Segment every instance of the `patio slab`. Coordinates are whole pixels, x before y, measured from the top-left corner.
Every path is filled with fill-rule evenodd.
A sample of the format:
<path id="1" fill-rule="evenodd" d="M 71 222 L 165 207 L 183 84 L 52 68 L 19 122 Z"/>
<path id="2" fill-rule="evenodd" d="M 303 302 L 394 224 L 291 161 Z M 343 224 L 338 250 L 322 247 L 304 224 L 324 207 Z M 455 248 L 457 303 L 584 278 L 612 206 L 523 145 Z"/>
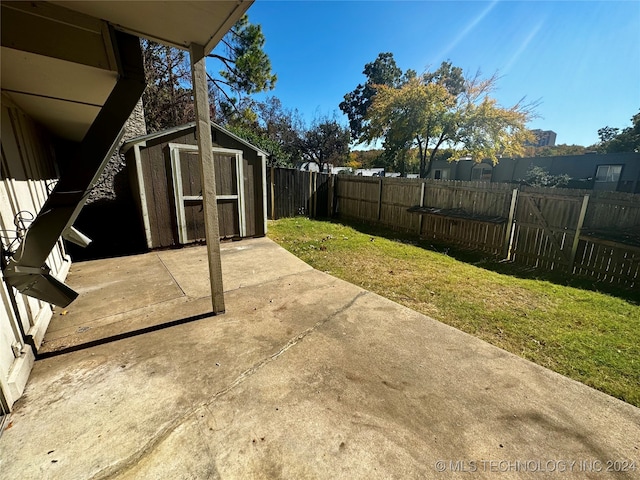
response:
<path id="1" fill-rule="evenodd" d="M 56 308 L 39 353 L 45 355 L 155 327 L 172 322 L 210 315 L 211 310 L 210 289 L 206 246 L 160 251 L 141 255 L 75 263 L 67 279 L 67 284 L 81 295 L 66 309 Z M 259 284 L 268 279 L 297 273 L 306 270 L 311 270 L 310 266 L 300 262 L 280 262 L 275 264 L 271 259 L 271 252 L 280 247 L 266 239 L 255 239 L 242 242 L 227 242 L 221 244 L 221 254 L 223 258 L 223 286 L 225 292 L 244 287 Z M 252 257 L 250 265 L 244 265 L 248 257 Z"/>
<path id="2" fill-rule="evenodd" d="M 156 478 L 179 479 L 222 478 L 559 478 L 638 478 L 640 447 L 640 409 L 598 392 L 365 290 L 313 269 L 265 238 L 230 244 L 223 258 L 227 313 L 37 361 L 24 396 L 18 403 L 0 440 L 0 473 L 7 478 Z M 200 280 L 189 277 L 196 269 L 199 248 L 168 252 L 163 262 L 187 297 L 203 302 Z M 185 312 L 181 306 L 173 311 L 177 318 Z M 99 281 L 85 276 L 86 286 Z M 206 250 L 200 249 L 206 267 Z"/>

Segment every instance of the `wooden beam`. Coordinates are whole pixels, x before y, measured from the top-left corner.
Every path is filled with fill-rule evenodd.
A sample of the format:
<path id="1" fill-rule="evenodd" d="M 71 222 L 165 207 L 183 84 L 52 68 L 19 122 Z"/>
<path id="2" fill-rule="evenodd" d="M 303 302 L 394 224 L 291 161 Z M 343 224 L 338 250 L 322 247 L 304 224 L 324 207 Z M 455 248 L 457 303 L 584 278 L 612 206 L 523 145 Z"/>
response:
<path id="1" fill-rule="evenodd" d="M 510 207 L 508 219 L 505 229 L 505 238 L 503 251 L 503 255 L 505 259 L 510 259 L 510 248 L 512 240 L 513 228 L 513 223 L 518 191 L 517 187 L 516 189 L 513 189 L 512 194 Z"/>
<path id="2" fill-rule="evenodd" d="M 426 186 L 424 181 L 422 181 L 421 184 L 420 196 L 419 205 L 420 207 L 424 207 L 425 191 Z M 423 217 L 421 214 L 419 217 L 418 234 L 419 238 L 420 237 L 422 233 L 423 221 Z"/>
<path id="3" fill-rule="evenodd" d="M 381 218 L 382 197 L 383 181 L 382 177 L 378 177 L 378 191 L 377 212 L 377 220 L 379 221 Z"/>
<path id="4" fill-rule="evenodd" d="M 213 148 L 209 115 L 209 105 L 204 46 L 192 44 L 190 48 L 192 82 L 194 95 L 196 122 L 196 132 L 201 162 L 201 169 L 203 205 L 205 222 L 205 232 L 207 247 L 212 299 L 213 313 L 217 314 L 225 312 L 220 251 L 220 239 L 216 193 L 215 170 L 213 158 Z"/>
<path id="5" fill-rule="evenodd" d="M 330 174 L 329 181 L 329 189 L 328 202 L 329 218 L 333 218 L 334 214 L 334 204 L 335 186 L 336 176 L 332 174 Z"/>
<path id="6" fill-rule="evenodd" d="M 275 206 L 274 187 L 274 183 L 275 169 L 273 165 L 270 168 L 270 185 L 271 207 L 271 220 L 275 220 L 276 219 L 275 214 Z"/>
<path id="7" fill-rule="evenodd" d="M 575 260 L 581 232 L 586 214 L 590 196 L 588 194 L 584 196 L 578 221 L 575 234 L 570 256 L 569 263 L 569 273 L 573 273 L 573 267 Z"/>

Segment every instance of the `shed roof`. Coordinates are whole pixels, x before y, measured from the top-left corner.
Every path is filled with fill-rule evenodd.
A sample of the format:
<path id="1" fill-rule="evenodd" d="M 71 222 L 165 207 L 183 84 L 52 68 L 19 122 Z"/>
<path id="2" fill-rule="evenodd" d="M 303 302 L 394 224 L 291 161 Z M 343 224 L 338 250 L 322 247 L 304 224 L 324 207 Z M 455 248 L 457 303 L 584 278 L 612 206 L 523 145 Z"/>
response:
<path id="1" fill-rule="evenodd" d="M 121 148 L 121 152 L 125 153 L 135 145 L 145 145 L 147 141 L 158 139 L 168 135 L 195 128 L 195 122 L 191 122 L 184 125 L 174 127 L 142 136 L 131 139 L 124 143 Z M 226 129 L 213 122 L 210 122 L 212 129 L 216 130 L 230 137 L 262 155 L 269 157 L 269 153 L 257 147 Z"/>

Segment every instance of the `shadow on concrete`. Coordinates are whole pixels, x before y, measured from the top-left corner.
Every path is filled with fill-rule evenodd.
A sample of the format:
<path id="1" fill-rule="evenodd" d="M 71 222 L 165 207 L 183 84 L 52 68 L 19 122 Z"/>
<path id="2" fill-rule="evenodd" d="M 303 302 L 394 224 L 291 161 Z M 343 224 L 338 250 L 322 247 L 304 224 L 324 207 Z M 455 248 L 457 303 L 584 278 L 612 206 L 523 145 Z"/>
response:
<path id="1" fill-rule="evenodd" d="M 216 314 L 212 312 L 192 316 L 163 323 L 116 334 L 79 344 L 54 350 L 36 354 L 36 360 L 40 360 L 52 357 L 82 350 L 141 335 L 184 324 L 216 316 Z"/>

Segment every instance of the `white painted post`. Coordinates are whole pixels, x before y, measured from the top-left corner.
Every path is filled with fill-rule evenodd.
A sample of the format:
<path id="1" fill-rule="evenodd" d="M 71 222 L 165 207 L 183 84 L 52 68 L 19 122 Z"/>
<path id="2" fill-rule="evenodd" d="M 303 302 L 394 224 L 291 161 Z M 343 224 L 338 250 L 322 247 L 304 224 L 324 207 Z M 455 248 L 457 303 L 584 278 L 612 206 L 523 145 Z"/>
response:
<path id="1" fill-rule="evenodd" d="M 271 205 L 271 219 L 274 220 L 276 219 L 275 214 L 275 207 L 274 186 L 274 181 L 275 169 L 273 165 L 270 168 L 270 183 Z"/>
<path id="2" fill-rule="evenodd" d="M 205 65 L 206 58 L 203 46 L 191 44 L 190 49 L 191 68 L 196 120 L 196 132 L 201 162 L 203 203 L 205 222 L 205 232 L 207 247 L 212 299 L 213 313 L 217 314 L 225 312 L 220 251 L 220 241 L 216 193 L 215 170 L 213 158 L 213 147 L 212 143 L 206 70 Z"/>
<path id="3" fill-rule="evenodd" d="M 263 207 L 262 211 L 263 217 L 263 235 L 267 235 L 267 197 L 266 174 L 266 156 L 260 153 L 259 157 L 261 160 L 262 185 L 262 193 Z"/>
<path id="4" fill-rule="evenodd" d="M 136 143 L 133 147 L 134 149 L 135 164 L 136 168 L 138 185 L 141 201 L 143 222 L 144 226 L 147 245 L 149 249 L 153 249 L 153 244 L 146 195 L 146 187 L 144 183 L 144 179 L 142 165 L 141 153 L 140 149 L 141 145 Z"/>
<path id="5" fill-rule="evenodd" d="M 586 214 L 589 201 L 589 194 L 586 194 L 583 199 L 575 234 L 571 252 L 570 257 L 569 265 L 568 269 L 569 273 L 573 273 L 573 268 L 577 251 L 578 246 L 581 232 Z"/>
<path id="6" fill-rule="evenodd" d="M 511 202 L 508 220 L 506 226 L 504 247 L 503 248 L 503 255 L 505 259 L 509 259 L 510 255 L 510 247 L 512 239 L 513 222 L 516 204 L 517 199 L 518 189 L 513 189 L 512 193 Z"/>

